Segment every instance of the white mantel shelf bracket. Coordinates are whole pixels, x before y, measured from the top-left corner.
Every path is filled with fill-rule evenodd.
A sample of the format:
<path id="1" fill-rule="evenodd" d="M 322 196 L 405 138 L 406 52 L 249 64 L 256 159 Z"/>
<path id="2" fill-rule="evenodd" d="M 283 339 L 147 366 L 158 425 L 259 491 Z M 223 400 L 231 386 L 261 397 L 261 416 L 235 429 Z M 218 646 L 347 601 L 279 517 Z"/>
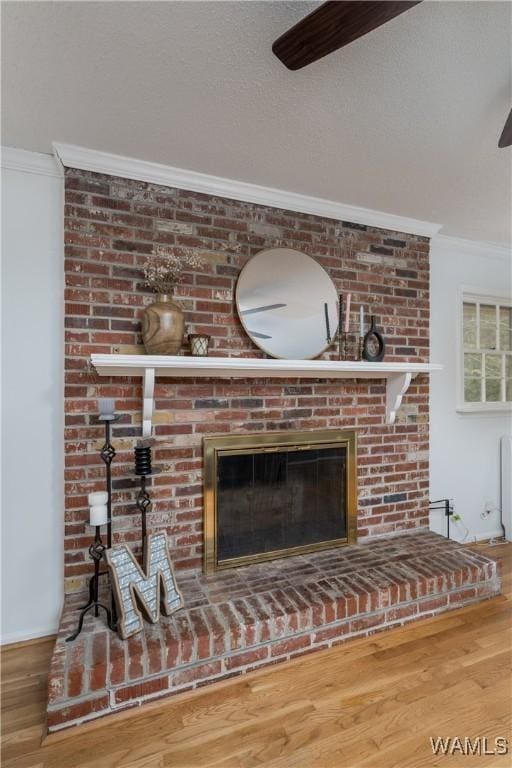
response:
<path id="1" fill-rule="evenodd" d="M 114 377 L 143 377 L 143 402 L 142 425 L 143 437 L 151 437 L 154 405 L 154 384 L 157 376 L 168 378 L 262 378 L 337 379 L 386 379 L 386 424 L 393 424 L 405 393 L 414 377 L 420 374 L 443 370 L 440 364 L 391 362 L 371 363 L 365 361 L 293 360 L 229 357 L 205 357 L 93 354 L 90 359 L 99 376 Z"/>
<path id="2" fill-rule="evenodd" d="M 154 396 L 155 374 L 155 368 L 144 368 L 143 375 L 143 400 L 142 427 L 143 437 L 150 437 L 152 432 L 152 422 L 154 407 Z"/>

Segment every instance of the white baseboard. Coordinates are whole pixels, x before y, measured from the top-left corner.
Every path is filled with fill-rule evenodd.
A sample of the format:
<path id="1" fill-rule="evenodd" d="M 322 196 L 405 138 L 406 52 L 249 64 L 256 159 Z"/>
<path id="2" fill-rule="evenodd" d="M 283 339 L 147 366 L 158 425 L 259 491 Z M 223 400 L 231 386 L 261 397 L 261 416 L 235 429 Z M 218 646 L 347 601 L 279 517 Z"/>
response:
<path id="1" fill-rule="evenodd" d="M 453 535 L 454 531 L 451 525 L 451 532 L 450 538 L 455 541 L 462 544 L 470 544 L 476 542 L 480 542 L 489 540 L 495 538 L 500 538 L 503 536 L 503 532 L 501 528 L 496 530 L 476 532 L 471 532 L 463 542 L 462 538 L 457 538 Z"/>
<path id="2" fill-rule="evenodd" d="M 487 531 L 479 533 L 474 534 L 471 540 L 482 541 L 489 540 L 493 538 L 500 538 L 503 536 L 503 532 L 501 528 L 491 531 Z"/>
<path id="3" fill-rule="evenodd" d="M 0 645 L 6 645 L 40 638 L 57 634 L 58 626 L 53 625 L 29 630 L 19 630 L 14 632 L 4 633 L 0 636 Z"/>

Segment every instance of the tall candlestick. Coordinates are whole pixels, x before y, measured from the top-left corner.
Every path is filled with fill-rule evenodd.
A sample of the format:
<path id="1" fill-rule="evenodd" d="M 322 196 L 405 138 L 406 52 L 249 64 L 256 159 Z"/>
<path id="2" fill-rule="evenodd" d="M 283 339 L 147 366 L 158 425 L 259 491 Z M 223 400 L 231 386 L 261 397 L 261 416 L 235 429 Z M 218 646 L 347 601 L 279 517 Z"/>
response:
<path id="1" fill-rule="evenodd" d="M 102 608 L 106 614 L 108 627 L 114 631 L 116 627 L 116 616 L 112 590 L 112 609 L 99 601 L 99 578 L 109 573 L 105 570 L 99 570 L 105 548 L 101 538 L 101 526 L 107 525 L 107 542 L 109 548 L 112 542 L 111 507 L 111 463 L 115 455 L 115 450 L 110 442 L 111 423 L 118 418 L 114 411 L 115 401 L 111 398 L 101 398 L 98 403 L 100 412 L 99 421 L 105 423 L 105 443 L 100 451 L 101 458 L 106 465 L 107 481 L 107 487 L 105 491 L 99 491 L 88 494 L 89 512 L 89 525 L 95 529 L 94 539 L 89 548 L 89 554 L 94 563 L 94 572 L 89 581 L 89 599 L 87 603 L 80 611 L 77 629 L 65 640 L 71 642 L 82 632 L 84 618 L 89 611 L 93 611 L 95 617 L 99 616 L 99 609 Z"/>
<path id="2" fill-rule="evenodd" d="M 364 311 L 362 305 L 360 308 L 360 334 L 359 334 L 362 338 L 364 335 Z"/>
<path id="3" fill-rule="evenodd" d="M 350 311 L 351 297 L 351 293 L 348 293 L 347 296 L 346 304 L 345 317 L 345 328 L 344 326 L 345 333 L 349 333 L 349 321 Z"/>

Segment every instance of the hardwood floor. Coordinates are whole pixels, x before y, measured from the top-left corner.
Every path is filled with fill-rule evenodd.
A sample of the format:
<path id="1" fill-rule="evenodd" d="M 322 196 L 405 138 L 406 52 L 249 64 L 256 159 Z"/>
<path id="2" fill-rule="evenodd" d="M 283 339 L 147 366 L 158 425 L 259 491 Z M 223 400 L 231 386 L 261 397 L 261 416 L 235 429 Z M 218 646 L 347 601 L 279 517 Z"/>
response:
<path id="1" fill-rule="evenodd" d="M 510 710 L 511 691 L 512 544 L 478 549 L 503 561 L 503 596 L 481 604 L 344 645 L 216 687 L 206 688 L 187 698 L 173 699 L 146 707 L 137 714 L 96 725 L 40 747 L 43 732 L 47 669 L 53 641 L 2 651 L 2 767 L 7 768 L 190 768 L 210 766 L 289 768 L 418 768 L 422 766 L 511 766 L 512 742 Z M 434 756 L 429 737 L 487 737 L 487 752 L 494 750 L 496 737 L 508 738 L 509 754 Z"/>

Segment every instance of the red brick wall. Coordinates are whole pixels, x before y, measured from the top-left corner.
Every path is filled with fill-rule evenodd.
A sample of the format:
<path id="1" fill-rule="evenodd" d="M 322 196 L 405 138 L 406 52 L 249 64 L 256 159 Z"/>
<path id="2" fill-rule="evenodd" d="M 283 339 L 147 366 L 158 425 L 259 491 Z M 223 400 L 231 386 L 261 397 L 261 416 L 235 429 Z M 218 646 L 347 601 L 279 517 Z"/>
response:
<path id="1" fill-rule="evenodd" d="M 424 238 L 81 171 L 66 171 L 65 250 L 65 367 L 66 425 L 65 429 L 66 493 L 65 566 L 67 592 L 80 588 L 90 571 L 87 493 L 103 488 L 104 470 L 98 453 L 104 430 L 96 421 L 97 397 L 114 396 L 121 419 L 113 430 L 117 456 L 113 466 L 116 540 L 139 541 L 140 518 L 134 506 L 133 446 L 141 431 L 141 384 L 139 379 L 101 379 L 88 364 L 91 352 L 143 352 L 139 333 L 141 310 L 153 299 L 143 284 L 141 267 L 148 255 L 169 247 L 193 247 L 204 256 L 204 266 L 188 276 L 176 293 L 186 311 L 187 332 L 204 331 L 213 335 L 213 355 L 261 355 L 240 326 L 234 306 L 234 288 L 238 273 L 249 257 L 265 247 L 287 246 L 310 253 L 327 269 L 340 292 L 353 292 L 354 324 L 360 302 L 375 313 L 389 345 L 387 359 L 427 361 L 429 353 L 429 242 Z M 394 426 L 385 425 L 384 383 L 363 381 L 189 380 L 158 379 L 156 389 L 153 507 L 148 519 L 149 529 L 167 529 L 177 568 L 201 567 L 202 535 L 202 435 L 209 433 L 350 427 L 357 429 L 359 441 L 359 537 L 428 525 L 428 378 L 419 376 L 411 385 Z M 348 233 L 356 239 L 349 254 L 343 242 Z"/>

